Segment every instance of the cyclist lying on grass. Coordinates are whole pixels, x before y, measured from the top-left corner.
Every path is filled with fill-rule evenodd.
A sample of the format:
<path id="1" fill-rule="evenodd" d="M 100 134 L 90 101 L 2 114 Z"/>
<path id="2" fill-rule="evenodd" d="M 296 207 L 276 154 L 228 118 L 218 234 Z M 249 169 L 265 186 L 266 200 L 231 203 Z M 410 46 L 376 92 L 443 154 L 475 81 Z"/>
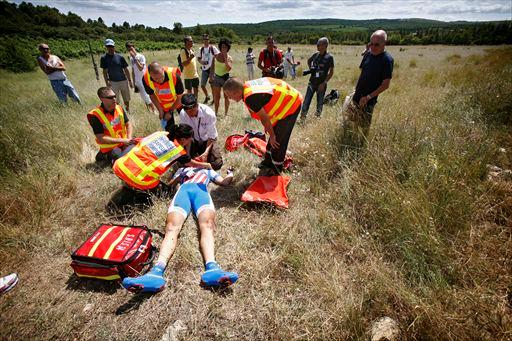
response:
<path id="1" fill-rule="evenodd" d="M 179 234 L 184 222 L 192 210 L 198 221 L 200 232 L 200 248 L 205 265 L 205 271 L 201 277 L 201 284 L 210 287 L 227 286 L 236 282 L 239 276 L 235 273 L 223 271 L 215 260 L 214 251 L 214 235 L 216 214 L 213 202 L 207 187 L 210 181 L 222 186 L 229 185 L 233 179 L 233 172 L 229 168 L 225 179 L 213 170 L 189 167 L 178 169 L 171 183 L 179 183 L 180 186 L 174 197 L 168 210 L 165 235 L 158 258 L 156 263 L 148 273 L 142 276 L 133 278 L 129 277 L 125 278 L 122 283 L 123 287 L 132 292 L 157 292 L 163 289 L 166 283 L 163 275 L 168 262 L 174 252 Z"/>

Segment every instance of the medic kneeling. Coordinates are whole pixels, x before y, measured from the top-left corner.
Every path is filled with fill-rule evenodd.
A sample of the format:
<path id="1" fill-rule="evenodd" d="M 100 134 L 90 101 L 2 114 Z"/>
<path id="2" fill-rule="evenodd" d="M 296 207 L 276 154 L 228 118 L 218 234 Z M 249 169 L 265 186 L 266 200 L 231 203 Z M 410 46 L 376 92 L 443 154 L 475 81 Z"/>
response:
<path id="1" fill-rule="evenodd" d="M 204 162 L 199 162 L 191 159 L 187 154 L 185 149 L 191 142 L 193 138 L 193 129 L 187 125 L 181 124 L 172 128 L 171 133 L 163 131 L 156 132 L 142 139 L 126 154 L 116 160 L 113 166 L 113 172 L 130 187 L 139 190 L 149 190 L 157 187 L 160 183 L 160 177 L 176 162 L 192 167 L 211 169 L 211 164 Z"/>

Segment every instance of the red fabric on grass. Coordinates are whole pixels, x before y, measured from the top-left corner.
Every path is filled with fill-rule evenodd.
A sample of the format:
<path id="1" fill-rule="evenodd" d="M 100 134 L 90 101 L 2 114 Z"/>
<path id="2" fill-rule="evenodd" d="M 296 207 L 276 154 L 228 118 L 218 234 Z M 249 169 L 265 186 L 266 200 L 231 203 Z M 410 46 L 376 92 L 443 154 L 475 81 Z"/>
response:
<path id="1" fill-rule="evenodd" d="M 281 208 L 289 208 L 289 202 L 286 189 L 291 179 L 287 176 L 277 175 L 272 177 L 264 176 L 258 177 L 247 189 L 242 195 L 241 200 L 244 202 L 264 202 L 269 203 Z"/>

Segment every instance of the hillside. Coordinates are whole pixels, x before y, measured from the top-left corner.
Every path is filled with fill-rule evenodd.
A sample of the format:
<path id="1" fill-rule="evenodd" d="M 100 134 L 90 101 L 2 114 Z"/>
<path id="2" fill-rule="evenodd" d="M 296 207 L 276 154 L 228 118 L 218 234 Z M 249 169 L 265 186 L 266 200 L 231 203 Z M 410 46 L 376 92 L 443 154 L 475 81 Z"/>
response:
<path id="1" fill-rule="evenodd" d="M 396 321 L 405 340 L 507 340 L 512 332 L 512 256 L 512 181 L 504 171 L 488 172 L 488 164 L 504 169 L 512 169 L 511 111 L 512 51 L 510 47 L 390 46 L 396 64 L 390 88 L 378 98 L 367 149 L 354 153 L 340 143 L 340 105 L 325 107 L 323 118 L 310 117 L 306 125 L 295 127 L 290 145 L 295 164 L 289 189 L 290 209 L 283 211 L 264 206 L 251 206 L 240 203 L 240 196 L 257 174 L 257 157 L 246 151 L 224 152 L 226 166 L 235 166 L 235 181 L 230 187 L 210 189 L 217 209 L 216 256 L 221 265 L 240 274 L 240 279 L 228 292 L 210 292 L 198 286 L 202 267 L 196 228 L 193 218 L 187 221 L 166 275 L 169 287 L 155 296 L 134 296 L 116 284 L 78 279 L 71 274 L 70 255 L 101 222 L 136 223 L 162 230 L 171 197 L 154 197 L 153 205 L 114 211 L 105 208 L 122 184 L 109 168 L 99 169 L 93 163 L 97 148 L 85 114 L 99 102 L 94 92 L 104 83 L 96 81 L 87 58 L 66 61 L 68 76 L 82 96 L 83 105 L 59 106 L 42 71 L 14 74 L 0 69 L 0 78 L 5 87 L 0 98 L 0 260 L 0 275 L 16 271 L 21 279 L 16 288 L 0 298 L 0 339 L 5 340 L 160 340 L 164 334 L 182 340 L 240 339 L 245 340 L 319 339 L 324 340 L 369 340 L 373 323 L 385 315 Z M 352 90 L 359 74 L 360 46 L 330 46 L 337 67 L 328 87 L 340 89 L 343 96 Z M 218 114 L 219 140 L 245 129 L 261 129 L 261 125 L 249 118 L 241 103 L 231 103 L 229 115 Z M 137 137 L 159 130 L 157 117 L 147 112 L 139 97 L 133 96 L 130 115 Z M 245 45 L 235 45 L 231 51 L 235 62 L 232 75 L 245 76 Z M 173 62 L 178 50 L 145 53 L 149 61 Z M 313 52 L 312 46 L 296 46 L 296 58 L 303 61 Z M 301 77 L 290 83 L 304 94 L 308 78 Z"/>
<path id="2" fill-rule="evenodd" d="M 276 20 L 253 24 L 225 24 L 199 25 L 184 28 L 180 22 L 174 22 L 172 27 L 147 27 L 141 24 L 106 25 L 101 17 L 86 20 L 71 12 L 64 14 L 54 8 L 23 2 L 19 5 L 0 0 L 0 67 L 16 72 L 33 70 L 36 66 L 35 57 L 39 54 L 35 46 L 42 41 L 50 42 L 54 50 L 62 59 L 87 56 L 88 52 L 87 40 L 91 41 L 94 53 L 103 51 L 102 41 L 108 37 L 122 42 L 134 40 L 141 49 L 158 50 L 176 48 L 181 44 L 184 35 L 190 34 L 199 42 L 203 33 L 209 33 L 214 43 L 222 37 L 226 37 L 238 43 L 251 44 L 262 43 L 268 34 L 272 33 L 279 44 L 314 44 L 319 37 L 327 36 L 333 44 L 362 45 L 367 43 L 372 32 L 377 29 L 385 29 L 388 33 L 388 45 L 419 45 L 438 44 L 461 45 L 483 45 L 512 44 L 512 22 L 508 21 L 498 22 L 446 22 L 422 19 L 385 19 L 363 20 L 327 19 Z"/>

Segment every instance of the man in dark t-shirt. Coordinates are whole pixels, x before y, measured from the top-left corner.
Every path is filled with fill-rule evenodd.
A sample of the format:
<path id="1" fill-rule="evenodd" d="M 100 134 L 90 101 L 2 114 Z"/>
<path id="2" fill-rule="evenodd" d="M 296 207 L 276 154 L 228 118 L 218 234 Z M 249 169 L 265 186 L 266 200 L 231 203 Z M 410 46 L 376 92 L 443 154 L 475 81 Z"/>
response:
<path id="1" fill-rule="evenodd" d="M 387 37 L 386 31 L 381 30 L 373 32 L 369 45 L 370 49 L 369 53 L 364 54 L 360 67 L 361 71 L 352 100 L 359 108 L 363 109 L 367 116 L 364 119 L 365 124 L 369 127 L 374 109 L 378 96 L 389 87 L 392 76 L 394 59 L 385 49 Z"/>
<path id="2" fill-rule="evenodd" d="M 119 100 L 119 94 L 121 94 L 123 98 L 123 102 L 127 111 L 129 112 L 129 103 L 131 98 L 130 93 L 130 88 L 133 89 L 133 85 L 127 63 L 125 59 L 122 55 L 115 52 L 115 42 L 111 39 L 105 39 L 105 45 L 107 52 L 100 58 L 100 66 L 103 70 L 103 74 L 106 86 L 112 88 L 112 89 Z"/>
<path id="3" fill-rule="evenodd" d="M 328 81 L 331 79 L 334 71 L 334 58 L 327 50 L 329 42 L 328 38 L 322 36 L 317 43 L 317 52 L 308 59 L 308 64 L 310 73 L 310 77 L 301 113 L 301 119 L 304 120 L 307 116 L 314 93 L 316 92 L 317 96 L 317 101 L 316 116 L 320 117 L 323 107 L 323 103 Z"/>

